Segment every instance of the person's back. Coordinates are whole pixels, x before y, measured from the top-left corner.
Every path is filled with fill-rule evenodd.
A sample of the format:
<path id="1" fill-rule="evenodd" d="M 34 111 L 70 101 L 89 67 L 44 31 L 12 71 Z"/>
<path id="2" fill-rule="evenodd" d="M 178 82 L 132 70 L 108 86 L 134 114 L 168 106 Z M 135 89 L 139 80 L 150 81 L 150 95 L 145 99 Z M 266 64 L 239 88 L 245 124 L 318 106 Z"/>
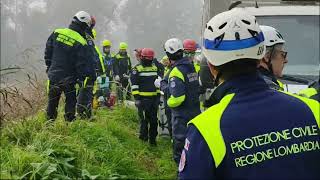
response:
<path id="1" fill-rule="evenodd" d="M 200 114 L 200 109 L 199 96 L 198 92 L 199 88 L 198 74 L 197 74 L 193 65 L 188 58 L 183 58 L 183 46 L 182 41 L 176 38 L 172 38 L 167 40 L 164 46 L 165 47 L 165 51 L 169 59 L 172 63 L 172 68 L 169 72 L 168 82 L 168 95 L 167 106 L 171 109 L 172 115 L 172 126 L 173 148 L 173 158 L 178 166 L 179 162 L 183 148 L 184 142 L 186 137 L 187 123 L 193 118 Z"/>
<path id="2" fill-rule="evenodd" d="M 188 132 L 192 138 L 192 145 L 189 146 L 188 153 L 201 152 L 201 157 L 211 157 L 206 159 L 202 159 L 196 156 L 189 156 L 186 161 L 189 168 L 193 167 L 199 169 L 191 174 L 185 173 L 182 178 L 191 177 L 214 179 L 262 179 L 307 179 L 319 177 L 318 167 L 318 159 L 320 159 L 319 136 L 319 124 L 317 125 L 316 118 L 312 111 L 305 102 L 310 103 L 314 111 L 319 110 L 319 105 L 316 101 L 310 100 L 306 98 L 299 98 L 284 93 L 269 89 L 268 85 L 257 75 L 250 75 L 237 78 L 228 82 L 218 89 L 221 94 L 217 94 L 217 98 L 221 98 L 220 103 L 212 107 L 192 121 L 198 128 L 197 130 L 193 125 Z M 214 143 L 210 152 L 210 146 L 205 143 L 206 136 L 201 134 L 198 130 L 202 123 L 204 127 L 208 127 L 208 123 L 220 124 L 220 126 L 213 125 L 210 129 L 215 138 L 207 144 Z M 211 153 L 222 153 L 216 157 L 212 157 Z M 319 119 L 319 111 L 317 113 Z"/>
<path id="3" fill-rule="evenodd" d="M 47 119 L 51 121 L 55 120 L 57 116 L 57 110 L 62 92 L 66 95 L 65 107 L 65 118 L 67 121 L 71 121 L 75 119 L 76 92 L 75 85 L 77 81 L 84 81 L 89 72 L 87 68 L 87 62 L 92 58 L 92 54 L 90 53 L 90 49 L 85 38 L 85 31 L 92 25 L 93 19 L 88 12 L 80 11 L 75 14 L 69 28 L 57 29 L 53 32 L 47 40 L 44 59 L 46 64 L 49 81 L 47 83 L 48 98 Z"/>
<path id="4" fill-rule="evenodd" d="M 184 102 L 180 105 L 176 107 L 171 106 L 174 114 L 178 114 L 182 115 L 181 112 L 183 112 L 183 116 L 187 117 L 192 119 L 200 113 L 200 108 L 199 110 L 200 105 L 199 98 L 199 90 L 198 92 L 199 87 L 198 76 L 195 70 L 194 66 L 192 62 L 190 62 L 188 58 L 184 58 L 184 59 L 179 60 L 173 65 L 172 69 L 169 74 L 169 80 L 175 76 L 176 74 L 176 70 L 180 71 L 184 77 L 185 89 L 184 89 L 186 97 Z M 171 83 L 171 86 L 173 86 L 173 83 Z"/>
<path id="5" fill-rule="evenodd" d="M 75 82 L 79 75 L 85 72 L 76 72 L 80 70 L 76 65 L 82 63 L 76 58 L 79 57 L 86 57 L 87 55 L 85 49 L 83 48 L 86 43 L 85 39 L 77 32 L 72 29 L 67 28 L 63 29 L 57 29 L 50 37 L 48 41 L 51 45 L 51 53 L 46 51 L 45 59 L 50 59 L 47 64 L 50 63 L 48 67 L 48 76 L 50 80 L 57 83 L 63 81 L 71 82 Z M 85 58 L 83 58 L 82 64 L 85 64 Z M 84 68 L 81 69 L 84 70 Z"/>
<path id="6" fill-rule="evenodd" d="M 298 96 L 288 94 L 270 88 L 258 71 L 257 66 L 260 59 L 264 56 L 266 51 L 263 34 L 254 16 L 249 15 L 244 10 L 234 9 L 219 14 L 211 19 L 207 24 L 204 34 L 204 54 L 208 60 L 208 66 L 217 86 L 212 95 L 218 102 L 189 122 L 189 126 L 186 140 L 179 167 L 179 178 L 184 179 L 319 179 L 320 175 L 319 170 L 320 149 L 319 144 L 320 137 L 319 132 L 320 104 L 316 101 Z M 224 33 L 224 38 L 219 37 Z"/>

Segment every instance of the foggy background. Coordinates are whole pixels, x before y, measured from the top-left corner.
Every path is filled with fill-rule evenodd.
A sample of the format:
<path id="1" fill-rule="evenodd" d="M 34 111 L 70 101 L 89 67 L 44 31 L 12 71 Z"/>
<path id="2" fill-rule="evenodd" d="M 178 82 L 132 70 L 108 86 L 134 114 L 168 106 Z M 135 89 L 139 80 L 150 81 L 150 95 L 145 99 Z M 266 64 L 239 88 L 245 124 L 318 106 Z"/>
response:
<path id="1" fill-rule="evenodd" d="M 135 48 L 144 47 L 150 47 L 156 49 L 156 56 L 159 60 L 164 54 L 163 49 L 163 45 L 166 40 L 172 37 L 177 37 L 181 39 L 190 38 L 200 41 L 201 32 L 203 0 L 1 0 L 1 69 L 8 67 L 18 66 L 24 68 L 24 71 L 30 71 L 38 74 L 42 74 L 41 78 L 47 78 L 44 72 L 45 66 L 43 58 L 44 50 L 46 41 L 50 34 L 57 28 L 61 28 L 68 27 L 74 14 L 78 11 L 83 10 L 96 17 L 97 23 L 95 28 L 97 31 L 97 37 L 96 44 L 101 48 L 101 42 L 105 39 L 111 40 L 113 44 L 112 48 L 112 52 L 117 53 L 119 42 L 124 41 L 129 44 L 129 52 L 134 65 L 136 63 L 132 52 Z"/>

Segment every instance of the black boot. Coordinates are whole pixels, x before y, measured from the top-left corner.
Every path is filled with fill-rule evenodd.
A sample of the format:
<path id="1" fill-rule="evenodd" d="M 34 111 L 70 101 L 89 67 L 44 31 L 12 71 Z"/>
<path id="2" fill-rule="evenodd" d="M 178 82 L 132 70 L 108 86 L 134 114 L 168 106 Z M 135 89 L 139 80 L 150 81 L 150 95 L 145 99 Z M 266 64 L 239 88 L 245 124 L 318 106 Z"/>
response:
<path id="1" fill-rule="evenodd" d="M 145 142 L 149 141 L 148 140 L 148 138 L 146 137 L 139 136 L 139 139 Z"/>
<path id="2" fill-rule="evenodd" d="M 154 139 L 150 139 L 149 142 L 150 145 L 153 146 L 157 146 L 156 140 Z"/>

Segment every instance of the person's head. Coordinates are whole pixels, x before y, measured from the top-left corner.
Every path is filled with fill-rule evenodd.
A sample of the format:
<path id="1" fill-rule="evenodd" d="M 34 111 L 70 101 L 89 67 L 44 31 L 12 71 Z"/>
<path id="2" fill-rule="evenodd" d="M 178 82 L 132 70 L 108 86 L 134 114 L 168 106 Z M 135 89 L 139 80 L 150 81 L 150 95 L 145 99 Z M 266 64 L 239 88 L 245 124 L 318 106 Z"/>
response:
<path id="1" fill-rule="evenodd" d="M 232 10 L 220 13 L 211 19 L 207 24 L 204 33 L 204 40 L 203 55 L 207 58 L 210 71 L 216 81 L 215 84 L 223 82 L 241 74 L 247 74 L 256 72 L 258 60 L 263 57 L 265 53 L 264 36 L 254 16 L 250 15 L 243 10 L 239 9 L 232 9 Z"/>
<path id="2" fill-rule="evenodd" d="M 141 63 L 145 65 L 151 65 L 153 60 L 155 56 L 155 53 L 153 49 L 151 48 L 143 48 L 141 52 Z"/>
<path id="3" fill-rule="evenodd" d="M 119 45 L 119 54 L 122 55 L 126 55 L 127 53 L 128 44 L 124 42 L 121 42 Z"/>
<path id="4" fill-rule="evenodd" d="M 193 61 L 197 48 L 197 44 L 194 40 L 190 39 L 186 39 L 183 41 L 184 55 L 189 58 L 190 58 L 191 61 Z"/>
<path id="5" fill-rule="evenodd" d="M 96 24 L 96 20 L 95 16 L 91 16 L 91 26 L 88 28 L 93 29 L 94 28 Z"/>
<path id="6" fill-rule="evenodd" d="M 285 41 L 282 36 L 278 30 L 272 27 L 268 26 L 260 26 L 265 38 L 266 52 L 265 56 L 260 60 L 259 66 L 260 66 L 266 69 L 272 73 L 278 78 L 282 77 L 283 73 L 284 65 L 288 62 L 287 57 L 287 53 L 285 50 Z"/>
<path id="7" fill-rule="evenodd" d="M 168 56 L 163 56 L 160 62 L 162 64 L 166 67 L 169 67 L 170 66 L 170 62 Z"/>
<path id="8" fill-rule="evenodd" d="M 102 43 L 103 51 L 105 54 L 109 54 L 110 53 L 112 44 L 110 40 L 104 40 Z"/>
<path id="9" fill-rule="evenodd" d="M 176 38 L 172 38 L 172 39 L 167 40 L 164 45 L 164 49 L 170 61 L 175 61 L 179 60 L 183 58 L 183 46 L 182 41 Z"/>
<path id="10" fill-rule="evenodd" d="M 95 25 L 95 18 L 88 13 L 84 11 L 80 11 L 78 12 L 74 15 L 74 16 L 72 20 L 72 23 L 78 24 L 81 28 L 82 29 L 85 31 L 85 30 L 90 29 L 91 32 L 91 30 Z"/>
<path id="11" fill-rule="evenodd" d="M 137 61 L 140 61 L 141 59 L 141 53 L 143 48 L 138 48 L 134 50 L 135 58 L 136 56 Z"/>

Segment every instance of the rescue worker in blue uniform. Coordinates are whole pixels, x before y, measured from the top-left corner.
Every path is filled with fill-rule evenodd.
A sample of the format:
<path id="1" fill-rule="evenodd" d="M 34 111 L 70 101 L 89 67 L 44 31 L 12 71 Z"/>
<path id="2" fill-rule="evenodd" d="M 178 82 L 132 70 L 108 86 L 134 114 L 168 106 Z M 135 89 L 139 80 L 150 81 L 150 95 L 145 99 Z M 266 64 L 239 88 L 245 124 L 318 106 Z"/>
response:
<path id="1" fill-rule="evenodd" d="M 172 69 L 169 74 L 169 93 L 170 95 L 167 101 L 167 105 L 171 108 L 172 113 L 173 151 L 173 158 L 176 163 L 179 164 L 180 157 L 183 147 L 186 135 L 187 122 L 199 114 L 200 114 L 199 93 L 199 87 L 198 76 L 193 65 L 188 58 L 183 58 L 183 46 L 182 41 L 176 38 L 173 38 L 166 41 L 165 46 L 165 50 L 168 57 L 171 62 L 172 60 Z"/>
<path id="2" fill-rule="evenodd" d="M 277 80 L 283 76 L 283 70 L 286 63 L 288 62 L 287 57 L 287 53 L 285 50 L 285 41 L 282 36 L 278 30 L 270 26 L 262 26 L 260 27 L 263 33 L 265 38 L 266 52 L 265 56 L 262 58 L 258 66 L 259 67 L 259 71 L 262 75 L 265 81 L 266 81 L 270 88 L 272 88 L 276 90 L 284 90 L 284 84 L 279 80 Z"/>
<path id="3" fill-rule="evenodd" d="M 97 85 L 100 86 L 96 88 L 96 97 L 99 101 L 99 97 L 103 97 L 103 101 L 105 101 L 109 96 L 110 98 L 111 90 L 111 85 L 110 83 L 113 79 L 113 71 L 114 55 L 115 54 L 111 53 L 111 46 L 112 44 L 110 40 L 103 40 L 102 45 L 103 54 L 100 56 L 102 56 L 100 59 L 100 66 L 98 66 L 97 72 L 100 77 L 97 78 Z M 102 82 L 98 82 L 99 79 Z"/>
<path id="4" fill-rule="evenodd" d="M 149 48 L 144 48 L 141 52 L 141 58 L 140 63 L 135 66 L 132 70 L 130 77 L 132 92 L 135 100 L 135 104 L 138 109 L 138 113 L 140 120 L 140 132 L 139 139 L 145 141 L 149 141 L 150 145 L 155 146 L 156 144 L 156 138 L 158 134 L 157 130 L 158 126 L 157 111 L 158 109 L 160 92 L 159 88 L 155 87 L 154 83 L 157 78 L 159 74 L 157 66 L 153 62 L 154 57 L 154 53 L 153 49 Z"/>
<path id="5" fill-rule="evenodd" d="M 92 23 L 92 18 L 87 12 L 79 11 L 74 17 L 68 28 L 62 29 L 56 29 L 50 36 L 47 41 L 46 46 L 44 59 L 47 67 L 47 73 L 49 79 L 47 89 L 49 97 L 47 111 L 47 117 L 50 121 L 56 119 L 57 115 L 57 109 L 62 92 L 66 95 L 65 107 L 65 113 L 64 117 L 66 121 L 71 121 L 75 119 L 76 95 L 75 85 L 77 81 L 84 81 L 86 77 L 89 73 L 86 66 L 87 62 L 92 59 L 92 54 L 85 38 L 85 33 Z"/>
<path id="6" fill-rule="evenodd" d="M 84 81 L 80 83 L 80 88 L 77 101 L 77 112 L 81 119 L 90 119 L 92 115 L 93 90 L 94 84 L 97 77 L 97 68 L 100 64 L 100 60 L 101 56 L 97 50 L 97 48 L 94 42 L 95 36 L 94 38 L 94 33 L 93 28 L 95 25 L 95 20 L 92 16 L 93 22 L 89 28 L 86 32 L 86 38 L 88 45 L 90 49 L 90 53 L 92 54 L 92 58 L 87 61 L 86 62 L 87 76 L 86 76 Z"/>
<path id="7" fill-rule="evenodd" d="M 121 42 L 119 46 L 119 51 L 115 56 L 115 58 L 113 67 L 114 73 L 114 80 L 118 82 L 121 86 L 121 88 L 118 88 L 117 92 L 118 96 L 118 98 L 121 102 L 123 99 L 123 92 L 127 90 L 128 90 L 126 94 L 126 99 L 131 99 L 130 97 L 130 93 L 128 89 L 125 88 L 127 88 L 129 84 L 128 77 L 129 73 L 131 70 L 132 66 L 130 57 L 127 52 L 128 46 L 128 44 L 124 42 Z"/>
<path id="8" fill-rule="evenodd" d="M 95 54 L 97 55 L 96 61 L 97 59 L 96 66 L 96 73 L 97 77 L 94 83 L 93 89 L 93 93 L 94 97 L 92 102 L 92 106 L 93 108 L 97 108 L 99 106 L 95 106 L 97 105 L 104 106 L 107 98 L 108 97 L 110 96 L 109 76 L 106 74 L 111 72 L 107 72 L 108 68 L 107 64 L 105 61 L 105 57 L 101 52 L 98 46 L 96 45 L 94 46 L 95 50 Z M 92 29 L 93 40 L 96 40 L 97 33 L 95 29 Z M 90 103 L 91 105 L 91 101 L 89 101 Z"/>
<path id="9" fill-rule="evenodd" d="M 317 101 L 275 90 L 270 88 L 256 68 L 259 60 L 265 55 L 264 37 L 255 17 L 250 15 L 241 9 L 232 9 L 232 10 L 221 13 L 212 18 L 207 24 L 204 33 L 204 45 L 203 52 L 207 59 L 211 73 L 215 78 L 215 84 L 218 85 L 213 94 L 219 102 L 189 122 L 188 132 L 179 167 L 179 179 L 319 179 L 319 161 L 320 157 L 319 138 L 319 105 Z"/>
<path id="10" fill-rule="evenodd" d="M 197 73 L 199 73 L 200 69 L 200 64 L 197 62 L 196 62 L 194 58 L 195 58 L 197 47 L 197 45 L 195 41 L 191 39 L 186 39 L 183 41 L 184 55 L 186 57 L 188 57 L 193 64 Z"/>
<path id="11" fill-rule="evenodd" d="M 113 65 L 115 56 L 112 52 L 111 54 L 111 48 L 112 44 L 110 40 L 104 40 L 102 43 L 103 53 L 105 69 L 106 76 L 108 76 L 110 80 L 112 80 L 113 74 Z"/>

